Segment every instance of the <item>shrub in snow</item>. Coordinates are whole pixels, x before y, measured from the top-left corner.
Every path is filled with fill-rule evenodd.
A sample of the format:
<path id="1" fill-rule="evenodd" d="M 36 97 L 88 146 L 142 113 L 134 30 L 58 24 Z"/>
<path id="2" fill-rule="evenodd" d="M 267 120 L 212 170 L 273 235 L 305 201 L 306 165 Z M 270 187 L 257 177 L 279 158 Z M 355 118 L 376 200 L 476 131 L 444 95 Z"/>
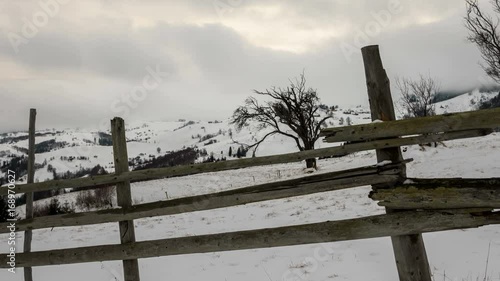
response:
<path id="1" fill-rule="evenodd" d="M 114 186 L 106 186 L 108 187 L 103 187 L 92 190 L 88 190 L 80 192 L 76 197 L 76 205 L 81 208 L 88 210 L 94 208 L 99 209 L 103 208 L 112 207 L 112 200 L 114 192 Z"/>
<path id="2" fill-rule="evenodd" d="M 34 217 L 48 216 L 53 215 L 72 213 L 74 213 L 75 209 L 73 205 L 70 205 L 67 201 L 63 204 L 61 204 L 57 198 L 53 198 L 48 204 L 38 204 L 34 205 L 33 212 Z"/>

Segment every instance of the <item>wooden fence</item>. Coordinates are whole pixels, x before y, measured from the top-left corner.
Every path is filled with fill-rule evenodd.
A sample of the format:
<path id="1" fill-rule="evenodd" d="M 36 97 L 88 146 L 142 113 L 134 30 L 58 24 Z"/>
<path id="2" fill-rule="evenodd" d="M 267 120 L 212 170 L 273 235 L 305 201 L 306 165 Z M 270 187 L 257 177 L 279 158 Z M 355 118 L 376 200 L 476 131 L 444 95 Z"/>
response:
<path id="1" fill-rule="evenodd" d="M 16 266 L 27 268 L 35 266 L 56 265 L 117 260 L 123 260 L 125 280 L 140 280 L 139 269 L 137 259 L 163 256 L 286 246 L 391 236 L 400 280 L 431 280 L 431 274 L 421 233 L 478 227 L 491 224 L 500 224 L 500 213 L 492 210 L 500 208 L 500 179 L 406 179 L 406 164 L 412 159 L 402 159 L 400 146 L 490 135 L 492 128 L 500 127 L 500 109 L 486 110 L 396 121 L 390 92 L 389 81 L 382 66 L 378 46 L 369 46 L 362 49 L 372 116 L 373 120 L 385 121 L 362 125 L 323 129 L 322 134 L 328 142 L 350 142 L 341 146 L 286 154 L 229 161 L 135 171 L 128 171 L 124 121 L 119 117 L 111 121 L 114 159 L 116 170 L 114 174 L 67 180 L 57 180 L 19 185 L 15 188 L 16 193 L 30 193 L 38 191 L 80 187 L 98 187 L 116 183 L 119 208 L 106 210 L 23 219 L 16 222 L 16 230 L 29 232 L 34 229 L 87 225 L 115 222 L 119 222 L 121 244 L 84 247 L 20 253 L 16 254 Z M 387 214 L 360 218 L 283 227 L 136 242 L 133 220 L 143 218 L 230 207 L 245 204 L 350 188 L 368 185 L 374 186 L 370 197 L 387 208 Z M 130 182 L 189 175 L 258 166 L 301 161 L 313 157 L 339 156 L 354 152 L 376 149 L 378 162 L 390 160 L 390 164 L 370 166 L 245 187 L 221 192 L 136 205 L 131 205 Z M 9 267 L 6 254 L 0 254 L 0 268 Z M 0 233 L 8 233 L 7 223 L 0 223 Z M 7 194 L 7 187 L 1 187 L 0 194 Z"/>

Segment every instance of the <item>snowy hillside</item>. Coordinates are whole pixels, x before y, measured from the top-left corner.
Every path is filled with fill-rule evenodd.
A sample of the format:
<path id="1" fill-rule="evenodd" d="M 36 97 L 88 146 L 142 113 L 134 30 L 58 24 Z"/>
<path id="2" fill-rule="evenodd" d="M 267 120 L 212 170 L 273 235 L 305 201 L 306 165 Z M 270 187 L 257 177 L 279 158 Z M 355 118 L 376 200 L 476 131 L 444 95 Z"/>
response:
<path id="1" fill-rule="evenodd" d="M 229 123 L 229 119 L 223 120 L 187 120 L 181 119 L 176 121 L 140 122 L 133 120 L 125 120 L 129 159 L 136 162 L 141 162 L 189 147 L 206 150 L 207 156 L 199 156 L 198 162 L 203 161 L 208 155 L 212 155 L 216 158 L 229 160 L 233 159 L 239 144 L 251 144 L 265 135 L 269 130 L 260 130 L 251 125 L 239 132 Z M 101 145 L 100 139 L 106 137 L 110 132 L 101 132 L 91 129 L 72 129 L 56 130 L 52 129 L 39 131 L 35 140 L 37 144 L 44 142 L 55 142 L 55 146 L 48 151 L 36 154 L 36 163 L 41 165 L 35 174 L 35 180 L 42 181 L 53 179 L 53 173 L 46 169 L 49 164 L 60 174 L 69 171 L 74 172 L 84 168 L 89 169 L 99 164 L 109 172 L 113 172 L 112 147 Z M 475 91 L 436 104 L 436 110 L 438 114 L 475 110 L 481 100 L 490 99 L 498 93 L 482 93 Z M 28 143 L 26 132 L 17 132 L 0 135 L 0 165 L 10 161 L 15 157 L 19 157 L 26 154 Z M 332 112 L 333 118 L 327 121 L 327 126 L 332 127 L 367 123 L 371 121 L 369 109 L 358 107 L 351 108 L 339 108 Z M 260 145 L 256 155 L 261 156 L 297 151 L 294 141 L 281 135 L 276 135 L 269 138 Z M 318 140 L 315 147 L 319 148 L 332 145 Z M 231 146 L 233 155 L 228 155 Z M 328 114 L 323 111 L 322 115 Z"/>
<path id="2" fill-rule="evenodd" d="M 485 100 L 489 100 L 498 94 L 498 92 L 489 92 L 485 93 L 474 91 L 469 93 L 458 96 L 452 99 L 436 103 L 436 113 L 441 114 L 457 112 L 461 112 L 473 110 L 476 110 L 480 102 Z"/>
<path id="3" fill-rule="evenodd" d="M 258 130 L 253 124 L 239 132 L 227 120 L 199 121 L 184 120 L 157 122 L 136 122 L 132 120 L 126 120 L 126 134 L 129 159 L 144 161 L 187 147 L 195 147 L 206 150 L 209 155 L 213 154 L 215 158 L 236 159 L 228 154 L 231 146 L 234 154 L 239 145 L 235 141 L 242 144 L 251 144 L 266 134 L 269 130 Z M 46 169 L 49 164 L 53 166 L 59 174 L 68 171 L 74 172 L 82 168 L 91 168 L 99 164 L 109 172 L 114 171 L 112 152 L 112 147 L 99 144 L 102 133 L 109 134 L 110 132 L 101 132 L 90 130 L 76 130 L 67 129 L 63 130 L 47 130 L 36 132 L 45 135 L 36 137 L 35 141 L 36 145 L 51 140 L 58 144 L 64 144 L 64 148 L 58 147 L 49 151 L 35 154 L 36 163 L 41 165 L 45 163 L 44 167 L 37 170 L 35 174 L 35 180 L 42 181 L 53 179 L 53 174 Z M 0 163 L 11 161 L 13 157 L 19 157 L 28 146 L 27 134 L 23 132 L 6 134 L 0 137 Z M 369 111 L 360 107 L 354 108 L 338 109 L 333 112 L 333 118 L 327 121 L 329 127 L 335 126 L 366 123 L 371 121 Z M 256 155 L 261 156 L 297 151 L 294 141 L 279 134 L 268 138 L 259 148 Z M 316 145 L 318 148 L 326 145 L 319 139 Z M 17 138 L 25 136 L 21 141 Z M 196 161 L 203 161 L 202 157 Z M 322 112 L 323 116 L 327 112 Z"/>
<path id="4" fill-rule="evenodd" d="M 186 255 L 139 260 L 141 280 L 148 281 L 167 279 L 174 281 L 190 280 L 195 281 L 229 281 L 370 280 L 398 281 L 390 237 L 345 242 L 216 253 Z M 368 198 L 369 186 L 352 189 L 264 202 L 229 208 L 136 220 L 136 235 L 138 241 L 310 223 L 359 217 L 384 213 L 384 209 Z M 474 229 L 423 234 L 434 280 L 479 280 L 500 281 L 500 225 Z M 495 133 L 485 137 L 445 142 L 446 146 L 422 149 L 416 145 L 404 150 L 404 158 L 415 158 L 407 167 L 409 177 L 497 177 L 500 170 L 500 133 Z M 161 200 L 189 196 L 304 176 L 304 163 L 291 163 L 142 182 L 132 184 L 132 195 L 135 204 Z M 230 127 L 226 119 L 221 122 L 197 121 L 184 127 L 189 120 L 178 122 L 144 122 L 127 124 L 128 157 L 158 155 L 157 148 L 163 153 L 195 145 L 215 154 L 226 156 L 232 141 L 229 135 Z M 89 167 L 99 163 L 112 170 L 112 148 L 93 143 L 98 134 L 92 131 L 68 131 L 40 138 L 37 143 L 52 138 L 70 143 L 67 147 L 37 155 L 37 163 L 42 163 L 45 159 L 59 169 L 77 170 L 79 165 Z M 37 230 L 33 232 L 33 251 L 119 243 L 118 224 L 112 223 L 87 226 Z M 46 281 L 123 280 L 121 261 L 58 266 L 34 267 L 35 280 Z M 337 158 L 319 160 L 317 174 L 376 164 L 375 151 L 368 151 Z M 290 140 L 277 136 L 262 144 L 258 156 L 296 151 Z M 480 99 L 482 94 L 466 94 L 438 104 L 448 111 L 474 109 L 470 102 L 472 98 Z M 354 124 L 370 122 L 369 114 L 361 108 L 355 108 L 356 113 L 343 110 L 336 111 L 333 122 L 336 127 L 340 119 L 350 117 Z M 266 133 L 249 128 L 238 133 L 232 128 L 233 139 L 250 143 L 252 139 Z M 20 269 L 16 275 L 0 270 L 0 280 L 19 281 L 24 280 Z M 59 161 L 61 156 L 76 156 L 78 151 L 87 151 L 88 160 Z M 205 145 L 194 137 L 199 135 L 215 134 L 216 143 Z M 19 154 L 13 147 L 26 148 L 26 140 L 0 146 L 4 149 Z M 37 172 L 37 179 L 50 178 L 50 173 L 43 169 Z M 59 195 L 61 201 L 74 201 L 74 193 Z M 7 243 L 0 243 L 0 252 L 7 252 Z M 22 245 L 23 233 L 18 233 L 18 245 Z M 6 241 L 7 235 L 1 233 L 0 238 Z M 318 147 L 327 145 L 318 141 Z"/>

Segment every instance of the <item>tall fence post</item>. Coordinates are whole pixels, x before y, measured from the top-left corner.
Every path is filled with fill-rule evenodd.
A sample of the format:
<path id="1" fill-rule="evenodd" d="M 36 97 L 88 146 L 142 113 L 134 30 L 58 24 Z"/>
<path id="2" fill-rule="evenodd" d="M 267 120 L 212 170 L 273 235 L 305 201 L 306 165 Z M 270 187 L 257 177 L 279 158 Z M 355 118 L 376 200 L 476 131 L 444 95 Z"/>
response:
<path id="1" fill-rule="evenodd" d="M 378 45 L 362 47 L 362 52 L 365 70 L 366 81 L 369 98 L 372 120 L 390 121 L 396 120 L 394 108 L 390 87 L 390 82 L 383 66 L 379 51 Z M 416 235 L 395 236 L 391 237 L 395 257 L 399 275 L 400 281 L 431 281 L 431 274 L 422 235 L 417 233 Z M 403 160 L 400 147 L 376 150 L 377 156 L 377 161 L 390 160 L 394 162 L 400 162 Z M 401 179 L 406 178 L 406 171 L 404 167 L 400 172 Z M 386 209 L 387 213 L 396 212 L 398 210 Z"/>
<path id="2" fill-rule="evenodd" d="M 28 158 L 28 171 L 27 183 L 33 183 L 35 171 L 34 167 L 35 161 L 35 135 L 36 113 L 36 109 L 30 109 L 29 128 Z M 30 193 L 26 193 L 26 219 L 30 219 L 33 218 L 33 192 L 28 192 Z M 24 252 L 31 252 L 32 236 L 32 230 L 30 229 L 25 231 L 24 242 Z M 33 281 L 32 269 L 31 267 L 24 267 L 24 277 L 25 281 Z"/>
<path id="3" fill-rule="evenodd" d="M 128 158 L 124 120 L 116 116 L 111 122 L 112 139 L 113 143 L 113 149 L 115 172 L 116 175 L 129 171 L 128 164 Z M 132 201 L 130 185 L 130 181 L 129 180 L 117 184 L 116 188 L 118 205 L 125 209 L 132 207 Z M 137 241 L 135 240 L 135 230 L 133 220 L 119 221 L 120 236 L 121 242 L 123 244 Z M 138 262 L 137 258 L 132 260 L 123 260 L 124 280 L 127 281 L 139 281 L 140 279 Z"/>

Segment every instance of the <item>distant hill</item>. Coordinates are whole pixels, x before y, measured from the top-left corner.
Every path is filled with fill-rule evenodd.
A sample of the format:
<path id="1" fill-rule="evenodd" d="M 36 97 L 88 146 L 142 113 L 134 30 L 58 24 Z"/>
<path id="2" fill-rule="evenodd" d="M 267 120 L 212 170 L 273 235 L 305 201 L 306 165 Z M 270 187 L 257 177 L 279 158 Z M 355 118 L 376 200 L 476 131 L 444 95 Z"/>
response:
<path id="1" fill-rule="evenodd" d="M 435 103 L 436 103 L 448 100 L 454 98 L 463 94 L 463 92 L 444 91 L 446 92 L 441 92 L 437 93 L 433 101 Z"/>
<path id="2" fill-rule="evenodd" d="M 494 85 L 490 85 L 492 86 L 483 86 L 478 89 L 460 90 L 451 91 L 453 90 L 443 91 L 441 91 L 437 93 L 435 99 L 434 98 L 434 103 L 445 101 L 456 97 L 464 94 L 465 93 L 470 93 L 474 92 L 485 93 L 496 92 L 496 93 L 500 92 L 500 86 Z"/>
<path id="3" fill-rule="evenodd" d="M 481 101 L 488 100 L 494 97 L 499 93 L 495 92 L 486 92 L 475 91 L 468 93 L 456 96 L 456 97 L 440 102 L 436 103 L 436 113 L 441 114 L 457 112 L 462 112 L 466 111 L 477 110 L 479 105 Z"/>
<path id="4" fill-rule="evenodd" d="M 254 123 L 238 132 L 229 122 L 229 118 L 225 120 L 189 120 L 181 119 L 174 121 L 139 122 L 132 120 L 127 120 L 126 134 L 128 145 L 129 164 L 132 169 L 157 165 L 168 165 L 175 162 L 171 160 L 174 156 L 174 152 L 189 151 L 189 159 L 193 158 L 192 150 L 185 150 L 190 148 L 197 152 L 194 162 L 201 162 L 220 159 L 230 160 L 235 158 L 239 147 L 243 144 L 253 144 L 270 130 L 260 130 Z M 109 172 L 114 171 L 110 131 L 103 132 L 79 129 L 67 129 L 63 130 L 46 130 L 37 132 L 36 141 L 37 148 L 35 180 L 42 181 L 53 179 L 57 175 L 67 176 L 68 172 L 79 175 L 99 165 Z M 21 157 L 26 157 L 28 144 L 27 132 L 14 132 L 0 135 L 0 164 L 6 169 L 8 164 L 16 158 L 16 163 L 24 163 Z M 359 106 L 353 107 L 337 108 L 333 113 L 333 119 L 328 120 L 326 126 L 330 127 L 360 124 L 371 122 L 369 109 Z M 293 140 L 280 135 L 275 135 L 267 139 L 259 148 L 256 155 L 261 156 L 293 152 L 298 150 Z M 326 106 L 319 111 L 322 116 L 329 114 L 330 107 Z M 315 147 L 332 146 L 319 140 Z M 252 153 L 248 152 L 247 157 L 251 157 Z M 164 157 L 169 154 L 173 156 Z M 230 148 L 232 153 L 229 155 Z"/>
<path id="5" fill-rule="evenodd" d="M 253 123 L 239 132 L 229 123 L 229 118 L 225 120 L 189 120 L 181 119 L 174 121 L 139 122 L 132 120 L 127 120 L 126 134 L 128 145 L 129 165 L 131 169 L 171 165 L 180 161 L 201 162 L 222 159 L 228 160 L 237 159 L 236 154 L 239 147 L 243 144 L 252 144 L 270 131 L 260 130 Z M 114 172 L 110 132 L 76 129 L 66 129 L 64 130 L 45 130 L 37 132 L 36 139 L 37 148 L 35 180 L 43 181 L 52 179 L 56 176 L 67 177 L 69 172 L 79 176 L 99 165 L 109 172 Z M 27 132 L 14 132 L 0 135 L 0 165 L 2 169 L 1 179 L 11 163 L 22 164 L 21 170 L 25 169 L 25 159 L 28 145 Z M 441 93 L 448 99 L 436 103 L 437 114 L 475 110 L 481 100 L 494 98 L 497 92 L 487 93 L 476 91 L 467 94 Z M 370 110 L 359 106 L 336 109 L 333 113 L 333 118 L 327 121 L 326 127 L 334 127 L 367 123 L 371 122 Z M 267 139 L 259 148 L 256 155 L 263 156 L 297 151 L 294 141 L 281 135 L 276 135 Z M 337 145 L 325 143 L 320 139 L 316 144 L 317 148 Z M 319 113 L 324 116 L 331 109 L 327 106 Z M 189 155 L 178 155 L 180 151 L 188 151 Z M 245 157 L 251 157 L 251 150 Z M 20 171 L 20 175 L 26 174 Z"/>

